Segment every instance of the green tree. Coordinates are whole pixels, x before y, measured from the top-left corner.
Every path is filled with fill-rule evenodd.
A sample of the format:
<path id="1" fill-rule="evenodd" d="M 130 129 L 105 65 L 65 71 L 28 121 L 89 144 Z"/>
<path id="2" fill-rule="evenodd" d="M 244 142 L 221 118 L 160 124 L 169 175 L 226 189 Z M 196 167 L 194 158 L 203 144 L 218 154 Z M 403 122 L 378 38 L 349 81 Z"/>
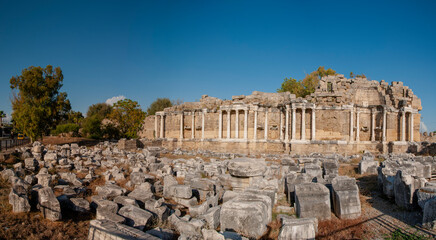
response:
<path id="1" fill-rule="evenodd" d="M 0 128 L 2 125 L 2 119 L 6 117 L 5 113 L 3 112 L 5 111 L 0 110 Z"/>
<path id="2" fill-rule="evenodd" d="M 119 129 L 121 137 L 132 138 L 137 138 L 138 131 L 142 128 L 142 124 L 146 115 L 142 110 L 137 102 L 129 99 L 121 100 L 114 104 L 112 112 L 109 115 L 109 120 Z"/>
<path id="3" fill-rule="evenodd" d="M 282 82 L 281 88 L 277 89 L 277 92 L 290 92 L 298 97 L 304 97 L 313 93 L 319 84 L 319 81 L 322 77 L 337 74 L 332 68 L 326 69 L 322 65 L 316 70 L 309 74 L 306 74 L 305 78 L 301 80 L 297 80 L 293 78 L 285 78 L 283 84 Z"/>
<path id="4" fill-rule="evenodd" d="M 102 125 L 103 120 L 108 118 L 109 115 L 112 111 L 112 107 L 105 103 L 97 103 L 89 106 L 86 117 L 83 121 L 82 128 L 83 126 L 83 132 L 89 137 L 95 139 L 99 139 L 103 138 L 106 132 L 106 128 Z M 111 135 L 115 135 L 114 133 L 114 129 L 110 128 Z"/>
<path id="5" fill-rule="evenodd" d="M 298 97 L 302 97 L 304 94 L 304 87 L 301 81 L 299 81 L 293 78 L 285 78 L 285 79 L 282 84 L 280 89 L 277 89 L 277 92 L 290 92 Z"/>
<path id="6" fill-rule="evenodd" d="M 109 105 L 105 103 L 96 103 L 98 104 L 94 104 L 89 107 L 86 115 L 89 116 L 91 116 L 96 115 L 102 119 L 107 118 L 110 113 L 111 113 L 112 109 L 113 108 Z"/>
<path id="7" fill-rule="evenodd" d="M 66 122 L 69 123 L 80 124 L 83 119 L 84 119 L 83 114 L 79 111 L 75 111 L 71 110 L 71 111 L 67 113 L 67 118 Z"/>
<path id="8" fill-rule="evenodd" d="M 155 115 L 156 112 L 161 111 L 168 107 L 172 107 L 173 106 L 173 102 L 170 99 L 166 98 L 158 98 L 148 107 L 147 111 L 147 115 Z"/>
<path id="9" fill-rule="evenodd" d="M 18 131 L 22 132 L 30 138 L 32 142 L 43 137 L 44 134 L 48 134 L 55 126 L 66 118 L 67 114 L 72 108 L 65 92 L 59 92 L 62 86 L 63 78 L 62 70 L 58 67 L 54 68 L 50 65 L 45 68 L 32 66 L 23 70 L 21 75 L 10 78 L 10 86 L 13 92 L 12 105 L 13 110 L 12 115 L 14 126 Z"/>

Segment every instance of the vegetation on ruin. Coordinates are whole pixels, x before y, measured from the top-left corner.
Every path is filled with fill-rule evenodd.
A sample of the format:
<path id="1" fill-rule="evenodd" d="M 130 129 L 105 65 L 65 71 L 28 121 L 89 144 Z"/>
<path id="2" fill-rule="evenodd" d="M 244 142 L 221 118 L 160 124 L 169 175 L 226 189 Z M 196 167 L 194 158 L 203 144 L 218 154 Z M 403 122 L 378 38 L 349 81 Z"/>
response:
<path id="1" fill-rule="evenodd" d="M 112 107 L 109 105 L 105 103 L 98 103 L 90 106 L 88 109 L 86 118 L 83 121 L 82 128 L 83 126 L 83 133 L 87 135 L 89 137 L 95 139 L 101 139 L 106 133 L 106 129 L 104 125 L 103 127 L 102 121 L 107 118 L 112 111 Z"/>
<path id="2" fill-rule="evenodd" d="M 45 68 L 32 66 L 23 70 L 21 75 L 10 78 L 10 86 L 13 92 L 13 98 L 11 99 L 13 112 L 12 113 L 14 128 L 18 131 L 23 133 L 33 141 L 42 138 L 43 135 L 47 134 L 59 123 L 66 119 L 68 113 L 72 108 L 65 92 L 59 92 L 62 86 L 63 78 L 62 70 L 58 67 L 54 68 L 50 65 Z"/>
<path id="3" fill-rule="evenodd" d="M 165 108 L 173 106 L 173 105 L 172 101 L 168 98 L 158 98 L 149 106 L 147 110 L 147 114 L 148 116 L 152 115 L 156 115 L 154 114 L 159 111 L 163 111 Z"/>
<path id="4" fill-rule="evenodd" d="M 350 72 L 350 78 L 366 78 L 366 75 L 364 74 L 358 74 L 356 75 L 352 72 Z"/>
<path id="5" fill-rule="evenodd" d="M 109 119 L 119 131 L 120 137 L 131 138 L 138 138 L 137 133 L 142 128 L 142 124 L 145 118 L 146 113 L 142 111 L 138 102 L 129 99 L 121 100 L 114 104 L 112 111 L 108 116 Z"/>
<path id="6" fill-rule="evenodd" d="M 311 94 L 315 92 L 315 90 L 319 84 L 319 81 L 322 77 L 330 75 L 335 75 L 336 71 L 330 68 L 326 70 L 324 66 L 320 66 L 318 69 L 306 75 L 304 79 L 300 80 L 295 79 L 291 77 L 289 78 L 285 78 L 282 84 L 281 83 L 281 88 L 277 89 L 277 92 L 289 92 L 296 95 L 296 97 L 304 97 Z"/>

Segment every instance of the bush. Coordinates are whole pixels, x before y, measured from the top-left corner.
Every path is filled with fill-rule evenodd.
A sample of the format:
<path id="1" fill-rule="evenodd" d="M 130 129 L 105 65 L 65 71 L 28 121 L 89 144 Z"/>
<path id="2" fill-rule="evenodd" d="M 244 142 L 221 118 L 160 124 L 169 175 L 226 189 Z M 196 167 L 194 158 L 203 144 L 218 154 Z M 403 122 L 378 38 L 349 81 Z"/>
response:
<path id="1" fill-rule="evenodd" d="M 56 129 L 55 129 L 50 132 L 54 135 L 58 135 L 66 133 L 73 133 L 73 135 L 78 135 L 79 130 L 80 128 L 78 124 L 70 123 L 66 123 L 68 124 L 61 124 L 56 126 Z"/>

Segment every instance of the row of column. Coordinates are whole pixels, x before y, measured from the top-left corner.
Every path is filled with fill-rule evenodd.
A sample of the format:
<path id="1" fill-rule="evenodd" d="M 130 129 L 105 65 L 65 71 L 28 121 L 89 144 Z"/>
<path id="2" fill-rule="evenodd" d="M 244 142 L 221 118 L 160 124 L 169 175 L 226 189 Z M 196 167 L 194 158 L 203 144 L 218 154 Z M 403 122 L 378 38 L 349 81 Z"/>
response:
<path id="1" fill-rule="evenodd" d="M 222 140 L 222 135 L 223 111 L 227 111 L 227 139 L 231 139 L 231 123 L 230 119 L 232 110 L 219 110 L 219 121 L 218 138 Z M 292 113 L 291 140 L 296 140 L 296 116 L 297 106 L 292 108 Z M 306 129 L 305 124 L 305 120 L 306 108 L 301 106 L 302 115 L 301 113 L 301 140 L 306 140 L 305 131 Z M 288 104 L 286 108 L 285 123 L 285 141 L 288 142 L 289 140 L 289 121 L 290 107 Z M 315 136 L 316 131 L 315 122 L 316 122 L 315 107 L 313 107 L 311 116 L 311 139 L 315 141 L 316 135 Z M 243 109 L 245 118 L 244 125 L 244 139 L 246 140 L 248 137 L 248 109 Z M 257 129 L 258 113 L 258 109 L 254 109 L 254 118 L 253 139 L 257 141 Z M 239 111 L 241 110 L 235 109 L 236 113 L 235 126 L 235 138 L 239 139 Z M 265 116 L 264 139 L 268 141 L 268 110 L 265 110 Z M 280 140 L 283 140 L 283 121 L 282 112 L 280 112 Z"/>
<path id="2" fill-rule="evenodd" d="M 376 110 L 374 107 L 371 111 L 371 140 L 372 142 L 376 141 L 375 137 L 376 119 Z M 407 111 L 401 111 L 401 126 L 400 124 L 401 141 L 406 141 L 406 133 L 405 135 L 406 128 L 405 123 L 406 115 Z M 387 110 L 385 107 L 383 110 L 382 137 L 382 141 L 385 142 L 387 138 L 386 139 L 387 129 Z M 353 142 L 354 138 L 354 109 L 351 109 L 350 114 L 350 142 Z M 355 137 L 356 142 L 360 142 L 360 112 L 358 109 L 356 112 L 356 139 Z M 414 118 L 413 120 L 413 114 L 410 110 L 409 119 L 410 126 L 409 129 L 409 141 L 413 141 L 414 138 L 413 127 Z"/>
<path id="3" fill-rule="evenodd" d="M 162 138 L 166 137 L 164 135 L 164 128 L 165 120 L 164 122 L 165 115 L 163 114 L 156 114 L 155 117 L 155 129 L 156 137 Z M 184 114 L 183 112 L 180 116 L 180 133 L 179 137 L 180 139 L 184 139 Z M 195 139 L 195 112 L 192 112 L 191 117 L 192 118 L 191 123 L 191 139 Z M 204 131 L 205 127 L 205 115 L 206 111 L 202 110 L 201 113 L 202 120 L 201 123 L 202 123 L 201 128 L 201 139 L 204 139 L 205 133 Z M 160 131 L 158 131 L 158 117 L 160 117 Z"/>
<path id="4" fill-rule="evenodd" d="M 296 141 L 296 113 L 297 109 L 301 109 L 301 129 L 300 140 L 306 140 L 306 128 L 305 123 L 306 107 L 291 107 L 287 104 L 285 115 L 285 129 L 284 140 L 283 138 L 283 121 L 282 112 L 280 112 L 280 139 L 289 142 L 289 135 L 292 141 Z M 218 138 L 222 140 L 223 120 L 223 111 L 227 111 L 227 139 L 231 139 L 231 120 L 230 122 L 231 111 L 236 111 L 235 138 L 239 139 L 239 111 L 244 111 L 244 134 L 243 139 L 248 140 L 248 109 L 237 109 L 235 110 L 220 110 L 219 115 Z M 358 108 L 356 111 L 356 115 L 353 107 L 350 112 L 350 142 L 360 142 L 360 112 Z M 414 124 L 413 111 L 400 111 L 401 118 L 400 131 L 400 141 L 406 141 L 406 114 L 409 113 L 409 141 L 413 141 L 414 137 L 413 126 Z M 157 138 L 164 138 L 165 115 L 163 113 L 155 115 L 155 132 Z M 316 114 L 315 107 L 311 107 L 311 139 L 316 140 Z M 376 117 L 376 110 L 374 107 L 371 111 L 371 141 L 375 141 Z M 383 112 L 382 142 L 386 141 L 387 129 L 387 111 L 384 107 Z M 253 139 L 258 140 L 257 135 L 258 109 L 254 109 L 254 126 Z M 265 116 L 264 139 L 268 140 L 268 110 L 265 110 Z M 201 111 L 201 115 L 202 119 L 201 124 L 201 139 L 204 139 L 205 119 L 205 111 Z M 182 113 L 180 120 L 180 139 L 184 139 L 184 114 Z M 195 112 L 192 112 L 191 139 L 195 139 Z M 290 110 L 292 111 L 291 128 L 291 136 L 289 133 Z M 354 136 L 354 114 L 356 117 L 356 136 Z M 160 117 L 160 129 L 158 129 L 158 117 Z"/>

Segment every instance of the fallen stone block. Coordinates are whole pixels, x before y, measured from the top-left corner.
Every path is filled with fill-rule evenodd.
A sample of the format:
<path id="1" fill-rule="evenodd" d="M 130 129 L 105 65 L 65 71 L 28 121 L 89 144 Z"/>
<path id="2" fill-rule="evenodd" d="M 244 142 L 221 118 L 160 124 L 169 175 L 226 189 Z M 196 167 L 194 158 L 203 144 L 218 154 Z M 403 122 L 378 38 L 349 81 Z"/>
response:
<path id="1" fill-rule="evenodd" d="M 432 230 L 436 230 L 436 198 L 434 198 L 427 201 L 424 206 L 423 215 L 423 226 L 427 228 Z"/>
<path id="2" fill-rule="evenodd" d="M 158 228 L 154 228 L 145 232 L 156 237 L 163 240 L 171 240 L 175 239 L 177 235 L 176 236 L 175 232 L 169 229 Z"/>
<path id="3" fill-rule="evenodd" d="M 96 191 L 98 194 L 104 198 L 112 198 L 123 195 L 127 192 L 126 189 L 114 184 L 108 184 L 101 186 L 97 186 Z"/>
<path id="4" fill-rule="evenodd" d="M 278 240 L 290 240 L 311 239 L 315 239 L 316 234 L 318 225 L 316 218 L 304 218 L 298 219 L 286 218 L 282 218 L 282 224 L 279 235 Z"/>
<path id="5" fill-rule="evenodd" d="M 354 178 L 350 178 L 345 176 L 339 176 L 334 178 L 332 182 L 333 196 L 333 206 L 335 214 L 341 219 L 354 219 L 360 217 L 361 213 L 361 205 L 359 195 L 359 191 L 358 187 Z"/>
<path id="6" fill-rule="evenodd" d="M 263 235 L 266 230 L 266 225 L 272 220 L 271 198 L 264 195 L 257 195 L 246 193 L 242 193 L 237 197 L 232 199 L 222 205 L 220 213 L 220 220 L 221 230 L 231 230 L 241 234 L 247 237 L 257 238 Z"/>
<path id="7" fill-rule="evenodd" d="M 220 223 L 220 212 L 221 208 L 220 206 L 217 206 L 210 208 L 207 212 L 200 216 L 198 217 L 205 220 L 206 222 L 206 227 L 210 229 L 217 229 Z"/>
<path id="8" fill-rule="evenodd" d="M 106 220 L 92 220 L 90 223 L 89 233 L 88 236 L 88 240 L 117 240 L 121 239 L 130 240 L 138 239 L 143 240 L 157 240 L 160 239 L 152 235 L 131 227 L 125 225 L 110 221 Z"/>
<path id="9" fill-rule="evenodd" d="M 362 158 L 362 159 L 359 163 L 358 170 L 359 168 L 359 174 L 377 174 L 377 168 L 379 164 L 379 162 L 377 161 L 375 161 L 371 158 Z"/>
<path id="10" fill-rule="evenodd" d="M 184 220 L 178 217 L 174 214 L 172 214 L 168 219 L 169 223 L 174 227 L 174 229 L 182 235 L 184 235 L 190 239 L 196 239 L 201 238 L 202 234 L 201 232 L 202 226 L 198 224 L 193 223 L 189 221 Z"/>
<path id="11" fill-rule="evenodd" d="M 138 203 L 137 202 L 134 198 L 127 196 L 118 196 L 114 198 L 113 201 L 114 202 L 123 206 L 127 205 L 131 205 L 139 207 Z"/>
<path id="12" fill-rule="evenodd" d="M 13 212 L 17 213 L 22 212 L 30 212 L 31 206 L 30 206 L 28 197 L 26 191 L 20 191 L 13 188 L 15 187 L 12 187 L 9 196 L 9 202 L 12 206 L 12 208 Z"/>
<path id="13" fill-rule="evenodd" d="M 418 205 L 422 208 L 420 209 L 424 209 L 425 203 L 429 200 L 433 198 L 436 198 L 436 187 L 434 186 L 425 186 L 427 187 L 420 188 L 417 192 L 417 199 Z"/>
<path id="14" fill-rule="evenodd" d="M 153 222 L 153 214 L 148 211 L 142 209 L 138 207 L 130 205 L 127 205 L 123 207 L 118 211 L 118 214 L 126 218 L 126 224 L 135 228 L 142 230 L 147 227 L 150 226 Z"/>
<path id="15" fill-rule="evenodd" d="M 295 195 L 296 203 L 295 208 L 298 218 L 316 218 L 320 220 L 331 219 L 330 193 L 327 187 L 319 183 L 303 183 L 295 186 Z"/>
<path id="16" fill-rule="evenodd" d="M 264 159 L 239 158 L 237 158 L 230 161 L 229 160 L 228 167 L 227 165 L 230 175 L 238 177 L 246 177 L 263 176 L 267 168 L 266 169 L 266 164 Z"/>
<path id="17" fill-rule="evenodd" d="M 60 204 L 53 192 L 51 188 L 47 187 L 45 187 L 38 190 L 38 206 L 40 210 L 43 214 L 44 218 L 54 221 L 60 220 L 62 219 L 61 208 Z"/>
<path id="18" fill-rule="evenodd" d="M 85 213 L 90 211 L 90 205 L 88 201 L 82 198 L 70 198 L 70 207 L 73 211 L 78 212 L 80 212 Z"/>

